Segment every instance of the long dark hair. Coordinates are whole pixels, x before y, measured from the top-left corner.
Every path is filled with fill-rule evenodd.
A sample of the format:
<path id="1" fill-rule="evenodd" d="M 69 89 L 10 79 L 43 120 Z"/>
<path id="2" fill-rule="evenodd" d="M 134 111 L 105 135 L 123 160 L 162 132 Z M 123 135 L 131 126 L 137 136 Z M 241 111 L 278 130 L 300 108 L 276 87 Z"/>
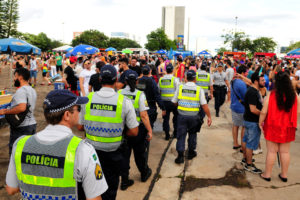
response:
<path id="1" fill-rule="evenodd" d="M 125 83 L 126 81 L 126 86 L 127 84 L 130 88 L 130 92 L 134 92 L 136 88 L 136 79 L 134 78 L 128 78 L 130 79 L 126 79 Z"/>
<path id="2" fill-rule="evenodd" d="M 296 99 L 296 93 L 289 76 L 286 72 L 279 71 L 275 76 L 275 88 L 277 105 L 280 110 L 285 110 L 285 112 L 289 112 L 293 105 Z"/>

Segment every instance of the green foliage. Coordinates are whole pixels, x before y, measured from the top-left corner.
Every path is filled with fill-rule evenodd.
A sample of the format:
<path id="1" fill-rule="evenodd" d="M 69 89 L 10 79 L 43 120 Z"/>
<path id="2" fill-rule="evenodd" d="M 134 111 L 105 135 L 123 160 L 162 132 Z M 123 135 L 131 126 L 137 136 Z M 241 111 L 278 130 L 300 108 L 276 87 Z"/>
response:
<path id="1" fill-rule="evenodd" d="M 277 45 L 275 41 L 274 42 L 272 38 L 264 37 L 259 37 L 252 41 L 252 48 L 250 49 L 252 53 L 259 52 L 273 52 L 275 49 Z"/>
<path id="2" fill-rule="evenodd" d="M 300 48 L 300 41 L 293 43 L 288 46 L 286 52 L 288 52 L 292 50 Z"/>
<path id="3" fill-rule="evenodd" d="M 113 47 L 120 51 L 125 48 L 141 48 L 141 46 L 135 41 L 130 39 L 116 38 L 110 38 L 108 42 L 108 46 L 111 47 Z"/>
<path id="4" fill-rule="evenodd" d="M 163 49 L 167 49 L 173 48 L 174 51 L 176 48 L 176 40 L 173 41 L 169 39 L 162 28 L 159 28 L 147 35 L 147 39 L 148 41 L 145 45 L 145 46 L 148 50 L 153 51 Z"/>
<path id="5" fill-rule="evenodd" d="M 27 42 L 36 46 L 42 50 L 43 51 L 51 50 L 55 48 L 63 45 L 63 43 L 57 40 L 52 40 L 44 33 L 40 33 L 37 35 L 36 35 L 29 33 L 18 33 L 20 39 L 27 41 Z"/>
<path id="6" fill-rule="evenodd" d="M 239 51 L 245 51 L 249 52 L 253 54 L 256 52 L 272 52 L 274 51 L 277 44 L 276 43 L 272 38 L 266 37 L 260 37 L 253 40 L 250 39 L 248 35 L 247 35 L 243 32 L 236 32 L 232 30 L 229 30 L 225 35 L 221 35 L 222 38 L 224 38 L 224 44 L 230 44 L 232 48 L 232 52 L 235 48 Z"/>
<path id="7" fill-rule="evenodd" d="M 4 0 L 6 1 L 2 1 L 2 18 L 3 22 L 2 27 L 2 31 L 3 37 L 7 38 L 11 36 L 16 36 L 18 33 L 17 28 L 17 24 L 19 19 L 18 6 L 18 0 Z"/>
<path id="8" fill-rule="evenodd" d="M 4 19 L 5 14 L 4 9 L 4 1 L 2 0 L 0 0 L 0 39 L 5 37 L 5 32 L 4 28 L 5 24 L 5 19 L 4 21 L 5 17 Z"/>
<path id="9" fill-rule="evenodd" d="M 221 56 L 223 56 L 223 53 L 229 51 L 231 51 L 223 47 L 222 47 L 218 50 L 217 54 Z"/>
<path id="10" fill-rule="evenodd" d="M 85 44 L 93 46 L 99 48 L 107 48 L 108 46 L 108 39 L 109 39 L 104 33 L 100 32 L 97 30 L 91 30 L 84 31 L 81 35 L 72 40 L 72 46 L 76 46 L 80 44 Z"/>

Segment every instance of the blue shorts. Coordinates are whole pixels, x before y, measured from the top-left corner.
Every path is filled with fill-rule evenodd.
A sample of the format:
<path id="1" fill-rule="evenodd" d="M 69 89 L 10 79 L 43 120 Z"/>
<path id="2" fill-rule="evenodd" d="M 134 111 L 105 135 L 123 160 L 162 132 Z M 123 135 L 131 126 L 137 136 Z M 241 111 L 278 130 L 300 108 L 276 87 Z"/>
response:
<path id="1" fill-rule="evenodd" d="M 37 76 L 37 71 L 31 70 L 30 71 L 30 78 L 34 77 L 35 79 Z"/>
<path id="2" fill-rule="evenodd" d="M 258 147 L 260 140 L 261 131 L 258 125 L 258 123 L 254 122 L 244 121 L 245 131 L 244 137 L 243 138 L 243 142 L 247 143 L 246 144 L 246 148 L 254 150 L 256 150 Z"/>

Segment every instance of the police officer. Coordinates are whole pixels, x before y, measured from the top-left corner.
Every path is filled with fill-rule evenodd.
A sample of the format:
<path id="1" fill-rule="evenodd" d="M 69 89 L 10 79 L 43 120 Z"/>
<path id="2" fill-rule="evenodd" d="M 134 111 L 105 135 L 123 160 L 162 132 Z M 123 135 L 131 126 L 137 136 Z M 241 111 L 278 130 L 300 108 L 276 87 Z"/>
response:
<path id="1" fill-rule="evenodd" d="M 206 71 L 207 69 L 207 65 L 203 64 L 202 64 L 200 68 L 200 69 L 197 70 L 196 77 L 196 85 L 200 86 L 204 91 L 207 102 L 212 98 L 212 95 L 213 91 L 209 88 L 211 88 L 212 82 L 210 74 Z M 209 92 L 210 90 L 210 94 L 208 94 Z"/>
<path id="2" fill-rule="evenodd" d="M 106 182 L 97 156 L 93 146 L 77 137 L 72 132 L 71 128 L 77 125 L 81 106 L 79 105 L 88 103 L 88 98 L 84 97 L 78 97 L 70 91 L 66 90 L 52 90 L 46 97 L 44 101 L 44 113 L 46 120 L 49 125 L 43 130 L 32 136 L 21 137 L 14 143 L 13 150 L 6 178 L 6 191 L 11 195 L 20 191 L 23 199 L 78 199 L 101 200 L 100 195 L 106 191 L 108 187 Z"/>
<path id="3" fill-rule="evenodd" d="M 148 166 L 148 149 L 149 143 L 152 138 L 152 130 L 147 112 L 148 108 L 146 100 L 144 93 L 136 89 L 136 84 L 138 76 L 137 72 L 129 69 L 126 75 L 125 82 L 126 87 L 122 90 L 117 91 L 130 99 L 135 109 L 137 117 L 137 121 L 140 123 L 139 128 L 138 137 L 127 137 L 127 145 L 126 152 L 124 152 L 124 158 L 122 163 L 121 176 L 121 190 L 125 190 L 135 182 L 129 178 L 130 160 L 131 152 L 133 149 L 135 159 L 135 163 L 141 174 L 141 181 L 145 183 L 151 175 L 152 171 Z"/>
<path id="4" fill-rule="evenodd" d="M 160 95 L 158 89 L 157 85 L 155 81 L 151 75 L 151 70 L 149 66 L 144 66 L 142 69 L 143 76 L 138 80 L 137 88 L 145 93 L 147 102 L 149 107 L 148 114 L 150 121 L 152 129 L 155 121 L 156 121 L 157 117 L 157 111 L 156 102 L 162 111 L 162 116 L 165 116 L 166 113 L 164 105 Z"/>
<path id="5" fill-rule="evenodd" d="M 161 78 L 160 77 L 159 84 L 159 88 L 161 96 L 162 99 L 166 110 L 166 114 L 163 118 L 163 129 L 165 133 L 165 139 L 169 141 L 170 136 L 169 131 L 170 131 L 170 127 L 169 123 L 170 115 L 171 111 L 173 114 L 173 124 L 174 130 L 173 137 L 177 138 L 176 137 L 177 133 L 177 117 L 178 113 L 176 107 L 171 101 L 177 88 L 178 88 L 180 83 L 179 82 L 178 78 L 177 78 L 172 75 L 173 71 L 173 67 L 172 64 L 170 64 L 166 66 L 166 70 L 167 74 Z"/>
<path id="6" fill-rule="evenodd" d="M 223 64 L 220 63 L 217 68 L 217 70 L 212 76 L 213 87 L 212 85 L 211 87 L 211 91 L 213 91 L 213 96 L 215 99 L 215 103 L 216 117 L 219 117 L 219 111 L 221 106 L 222 106 L 225 101 L 226 93 L 227 93 L 227 89 L 228 87 L 228 93 L 230 93 L 230 89 L 226 74 L 223 70 Z M 226 87 L 227 85 L 227 88 Z"/>
<path id="7" fill-rule="evenodd" d="M 112 200 L 116 198 L 117 191 L 119 183 L 120 169 L 123 156 L 120 148 L 123 136 L 122 134 L 125 124 L 128 129 L 125 133 L 129 136 L 136 136 L 138 132 L 138 126 L 139 124 L 136 119 L 135 110 L 130 100 L 123 95 L 115 92 L 115 87 L 117 79 L 117 73 L 116 68 L 110 65 L 107 65 L 101 68 L 100 76 L 101 78 L 102 87 L 98 92 L 93 92 L 88 95 L 89 101 L 83 108 L 81 115 L 80 122 L 81 125 L 80 129 L 83 130 L 83 126 L 86 133 L 86 140 L 95 147 L 97 153 L 102 165 L 103 171 L 107 177 L 108 189 L 101 197 L 105 200 Z"/>
<path id="8" fill-rule="evenodd" d="M 196 82 L 196 72 L 192 70 L 187 71 L 186 79 L 187 83 L 183 85 L 180 85 L 175 94 L 172 102 L 178 105 L 178 113 L 177 136 L 177 140 L 176 149 L 178 153 L 178 157 L 175 159 L 175 163 L 179 164 L 184 162 L 185 141 L 187 133 L 189 134 L 188 143 L 188 159 L 193 159 L 197 155 L 196 148 L 197 136 L 198 114 L 200 110 L 200 106 L 202 107 L 208 118 L 207 121 L 208 126 L 210 126 L 212 121 L 210 113 L 203 89 L 195 84 Z"/>

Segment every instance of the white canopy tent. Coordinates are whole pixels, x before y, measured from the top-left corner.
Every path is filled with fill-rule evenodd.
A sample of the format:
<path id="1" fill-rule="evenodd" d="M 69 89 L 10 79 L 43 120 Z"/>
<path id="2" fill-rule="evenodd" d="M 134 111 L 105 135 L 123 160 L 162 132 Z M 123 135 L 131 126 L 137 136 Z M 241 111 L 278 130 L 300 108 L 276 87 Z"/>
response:
<path id="1" fill-rule="evenodd" d="M 54 51 L 61 52 L 65 52 L 73 48 L 74 47 L 67 45 L 63 45 L 65 46 L 58 47 L 52 50 Z"/>

